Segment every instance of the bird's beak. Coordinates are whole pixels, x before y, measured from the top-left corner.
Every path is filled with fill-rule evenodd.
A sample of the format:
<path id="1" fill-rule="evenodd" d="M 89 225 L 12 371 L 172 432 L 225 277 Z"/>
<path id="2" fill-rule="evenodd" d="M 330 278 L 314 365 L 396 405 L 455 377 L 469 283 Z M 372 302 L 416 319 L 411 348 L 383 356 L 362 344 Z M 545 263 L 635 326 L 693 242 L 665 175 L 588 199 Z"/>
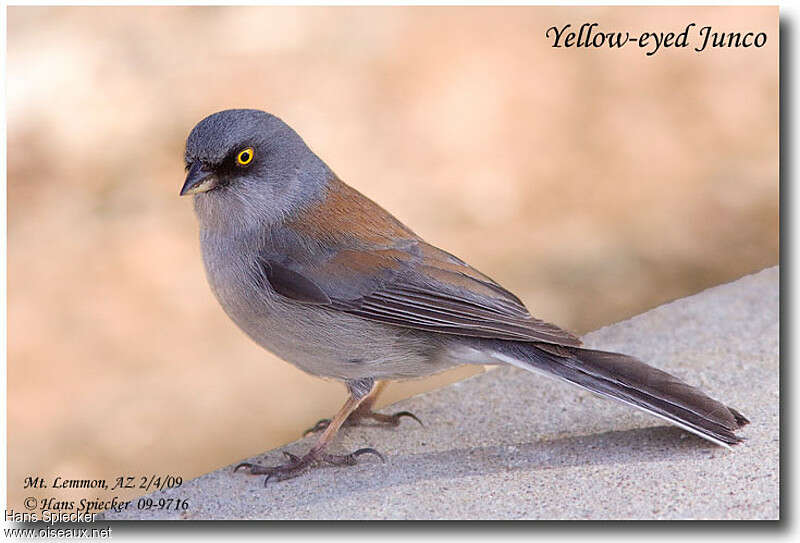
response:
<path id="1" fill-rule="evenodd" d="M 180 192 L 180 196 L 208 191 L 216 187 L 218 183 L 218 179 L 215 173 L 204 166 L 200 160 L 192 163 L 186 177 L 186 179 Z"/>

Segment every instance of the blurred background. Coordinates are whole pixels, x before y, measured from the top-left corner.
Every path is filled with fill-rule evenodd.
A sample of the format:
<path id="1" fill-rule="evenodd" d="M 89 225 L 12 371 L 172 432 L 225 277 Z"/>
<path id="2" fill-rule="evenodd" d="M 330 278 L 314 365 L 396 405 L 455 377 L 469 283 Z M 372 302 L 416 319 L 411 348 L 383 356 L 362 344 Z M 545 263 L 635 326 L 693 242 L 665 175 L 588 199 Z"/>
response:
<path id="1" fill-rule="evenodd" d="M 254 107 L 275 113 L 294 127 L 341 178 L 380 203 L 429 241 L 456 254 L 518 294 L 536 316 L 582 333 L 778 263 L 778 8 L 373 8 L 9 7 L 8 12 L 8 506 L 21 510 L 24 476 L 88 478 L 177 474 L 190 478 L 298 438 L 317 419 L 333 414 L 345 397 L 344 386 L 310 377 L 257 347 L 228 320 L 206 286 L 191 201 L 177 196 L 184 177 L 182 153 L 187 132 L 206 114 L 232 107 Z M 717 30 L 767 32 L 768 43 L 761 49 L 663 50 L 650 57 L 641 49 L 555 49 L 544 35 L 549 26 L 597 21 L 605 31 L 680 31 L 691 22 Z M 475 367 L 390 387 L 380 405 L 482 371 Z M 61 499 L 132 497 L 144 492 L 59 491 L 51 493 Z"/>

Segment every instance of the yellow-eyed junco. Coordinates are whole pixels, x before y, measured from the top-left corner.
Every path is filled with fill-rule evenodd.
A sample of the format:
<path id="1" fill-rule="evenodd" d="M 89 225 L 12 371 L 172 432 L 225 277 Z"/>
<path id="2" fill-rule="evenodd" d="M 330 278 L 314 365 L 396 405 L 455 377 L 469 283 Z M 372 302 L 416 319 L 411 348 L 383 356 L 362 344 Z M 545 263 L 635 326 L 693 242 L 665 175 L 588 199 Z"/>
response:
<path id="1" fill-rule="evenodd" d="M 429 375 L 459 364 L 510 364 L 522 369 L 552 376 L 651 413 L 724 447 L 742 441 L 734 432 L 748 422 L 744 416 L 680 380 L 627 355 L 583 348 L 578 337 L 556 326 L 533 318 L 518 297 L 458 258 L 427 243 L 385 210 L 340 180 L 330 168 L 310 150 L 298 134 L 278 118 L 262 111 L 241 109 L 217 112 L 198 122 L 187 139 L 185 155 L 187 174 L 180 195 L 193 194 L 206 272 L 212 290 L 229 317 L 258 344 L 310 374 L 343 380 L 350 395 L 334 419 L 317 427 L 323 431 L 315 445 L 302 458 L 287 453 L 288 463 L 275 467 L 239 464 L 253 473 L 279 480 L 293 477 L 315 463 L 354 464 L 358 455 L 378 452 L 368 447 L 343 456 L 326 453 L 326 448 L 346 419 L 368 417 L 394 424 L 407 412 L 384 416 L 371 410 L 384 381 Z"/>

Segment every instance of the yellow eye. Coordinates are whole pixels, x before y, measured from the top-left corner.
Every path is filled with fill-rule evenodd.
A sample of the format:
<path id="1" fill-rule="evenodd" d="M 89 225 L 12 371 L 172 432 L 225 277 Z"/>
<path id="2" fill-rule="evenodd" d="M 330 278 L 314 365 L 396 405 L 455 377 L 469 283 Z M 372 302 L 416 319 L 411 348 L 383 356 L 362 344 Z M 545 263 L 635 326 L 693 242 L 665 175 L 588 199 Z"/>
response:
<path id="1" fill-rule="evenodd" d="M 237 164 L 242 165 L 247 165 L 253 160 L 254 154 L 254 150 L 251 146 L 242 150 L 237 154 L 236 159 Z"/>

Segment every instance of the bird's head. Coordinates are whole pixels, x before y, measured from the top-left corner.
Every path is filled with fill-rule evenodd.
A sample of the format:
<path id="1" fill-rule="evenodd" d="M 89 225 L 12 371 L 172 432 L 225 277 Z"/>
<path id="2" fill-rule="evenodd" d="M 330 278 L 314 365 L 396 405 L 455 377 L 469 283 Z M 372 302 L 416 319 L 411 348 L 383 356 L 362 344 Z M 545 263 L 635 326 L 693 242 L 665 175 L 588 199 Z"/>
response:
<path id="1" fill-rule="evenodd" d="M 325 164 L 308 147 L 294 130 L 274 115 L 259 110 L 245 109 L 232 109 L 215 113 L 200 121 L 192 130 L 186 142 L 185 163 L 187 174 L 179 195 L 195 195 L 195 206 L 201 222 L 207 226 L 226 223 L 230 225 L 241 222 L 244 228 L 274 222 L 314 200 L 332 174 Z"/>

